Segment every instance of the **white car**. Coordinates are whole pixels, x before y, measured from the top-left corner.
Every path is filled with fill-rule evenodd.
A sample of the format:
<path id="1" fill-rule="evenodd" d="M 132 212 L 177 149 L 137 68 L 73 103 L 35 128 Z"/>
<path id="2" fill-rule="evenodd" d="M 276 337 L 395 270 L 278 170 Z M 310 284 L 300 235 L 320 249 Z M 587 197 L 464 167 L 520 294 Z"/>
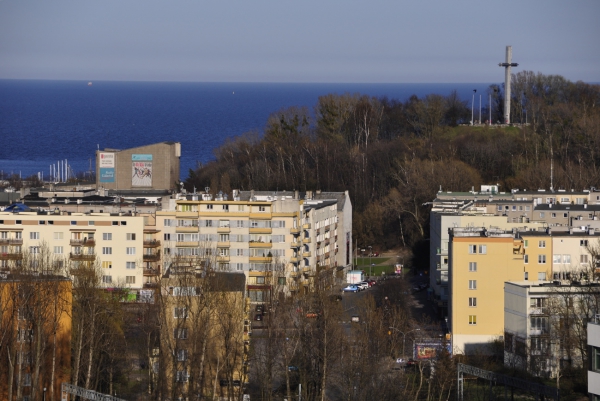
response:
<path id="1" fill-rule="evenodd" d="M 368 288 L 369 288 L 368 282 L 364 281 L 357 284 L 357 285 L 359 289 L 360 290 L 364 290 Z"/>

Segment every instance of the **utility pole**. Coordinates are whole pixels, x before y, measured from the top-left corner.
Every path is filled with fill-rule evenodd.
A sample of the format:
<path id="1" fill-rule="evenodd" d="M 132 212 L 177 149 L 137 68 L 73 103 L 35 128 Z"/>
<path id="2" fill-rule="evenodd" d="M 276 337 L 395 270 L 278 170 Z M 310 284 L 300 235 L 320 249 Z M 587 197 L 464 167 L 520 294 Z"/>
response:
<path id="1" fill-rule="evenodd" d="M 512 63 L 512 46 L 506 46 L 506 57 L 504 63 L 499 63 L 499 67 L 500 66 L 505 68 L 505 91 L 504 108 L 505 124 L 510 124 L 510 109 L 511 87 L 511 67 L 515 67 L 518 66 L 518 63 Z"/>

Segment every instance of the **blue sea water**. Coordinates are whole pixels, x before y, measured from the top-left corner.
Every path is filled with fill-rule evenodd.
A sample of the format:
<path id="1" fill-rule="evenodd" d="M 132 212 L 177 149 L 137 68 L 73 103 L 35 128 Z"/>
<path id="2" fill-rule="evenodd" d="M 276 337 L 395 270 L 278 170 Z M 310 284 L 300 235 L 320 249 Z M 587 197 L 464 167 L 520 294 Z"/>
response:
<path id="1" fill-rule="evenodd" d="M 186 179 L 189 169 L 213 159 L 213 151 L 227 139 L 251 131 L 262 132 L 270 113 L 292 106 L 305 106 L 313 110 L 319 96 L 330 94 L 356 93 L 405 101 L 414 94 L 420 97 L 433 93 L 445 95 L 456 89 L 462 99 L 471 102 L 474 88 L 483 95 L 482 104 L 487 105 L 485 93 L 490 84 L 292 84 L 270 83 L 184 83 L 162 82 L 94 82 L 92 86 L 80 81 L 0 80 L 0 177 L 15 173 L 25 177 L 42 172 L 48 177 L 50 165 L 66 158 L 74 171 L 94 170 L 95 151 L 97 147 L 122 149 L 166 141 L 182 142 L 181 176 Z M 475 109 L 480 104 L 476 98 Z"/>

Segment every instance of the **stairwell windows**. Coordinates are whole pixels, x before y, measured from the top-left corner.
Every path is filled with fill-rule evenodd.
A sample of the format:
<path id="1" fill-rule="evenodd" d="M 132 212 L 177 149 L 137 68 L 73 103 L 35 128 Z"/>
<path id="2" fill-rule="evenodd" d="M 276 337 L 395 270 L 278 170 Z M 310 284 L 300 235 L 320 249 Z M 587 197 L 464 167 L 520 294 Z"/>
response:
<path id="1" fill-rule="evenodd" d="M 476 325 L 476 315 L 469 315 L 469 325 Z"/>
<path id="2" fill-rule="evenodd" d="M 527 264 L 529 263 L 529 255 L 525 254 L 524 257 L 524 263 Z"/>
<path id="3" fill-rule="evenodd" d="M 477 305 L 477 298 L 475 297 L 469 297 L 469 307 L 476 307 Z"/>
<path id="4" fill-rule="evenodd" d="M 469 271 L 472 272 L 476 272 L 477 270 L 477 262 L 469 262 Z"/>
<path id="5" fill-rule="evenodd" d="M 476 290 L 477 288 L 477 280 L 469 280 L 469 290 Z"/>

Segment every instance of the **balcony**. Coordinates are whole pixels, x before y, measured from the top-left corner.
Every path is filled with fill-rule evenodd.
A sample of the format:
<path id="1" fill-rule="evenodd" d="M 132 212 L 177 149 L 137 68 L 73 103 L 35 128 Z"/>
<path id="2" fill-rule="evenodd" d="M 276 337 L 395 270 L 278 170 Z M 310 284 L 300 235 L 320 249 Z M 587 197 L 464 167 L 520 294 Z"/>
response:
<path id="1" fill-rule="evenodd" d="M 299 248 L 301 245 L 301 243 L 299 242 L 291 242 L 290 244 L 290 248 Z"/>
<path id="2" fill-rule="evenodd" d="M 86 254 L 80 253 L 82 254 L 74 253 L 70 253 L 69 256 L 71 260 L 78 261 L 94 261 L 97 255 L 93 254 Z"/>
<path id="3" fill-rule="evenodd" d="M 70 245 L 73 246 L 77 246 L 94 247 L 95 245 L 95 240 L 93 239 L 71 239 L 70 241 Z"/>
<path id="4" fill-rule="evenodd" d="M 308 258 L 311 257 L 311 252 L 309 251 L 305 251 L 307 252 L 303 252 L 302 255 L 304 258 Z"/>
<path id="5" fill-rule="evenodd" d="M 296 256 L 294 256 L 290 258 L 290 262 L 293 263 L 297 263 L 299 262 L 299 258 Z"/>
<path id="6" fill-rule="evenodd" d="M 302 242 L 305 244 L 307 244 L 311 243 L 311 238 L 304 238 Z"/>
<path id="7" fill-rule="evenodd" d="M 530 315 L 547 315 L 548 313 L 548 311 L 546 307 L 530 307 L 529 311 L 530 313 Z"/>
<path id="8" fill-rule="evenodd" d="M 224 226 L 222 227 L 218 227 L 217 230 L 218 233 L 230 233 L 231 231 L 230 227 L 228 226 Z"/>
<path id="9" fill-rule="evenodd" d="M 158 269 L 146 268 L 143 271 L 143 275 L 149 277 L 158 276 L 160 273 Z"/>
<path id="10" fill-rule="evenodd" d="M 304 224 L 303 224 L 302 228 L 305 229 L 310 229 L 311 227 L 311 223 L 306 223 Z"/>
<path id="11" fill-rule="evenodd" d="M 271 242 L 253 241 L 249 241 L 249 247 L 252 248 L 272 248 L 272 244 Z"/>
<path id="12" fill-rule="evenodd" d="M 145 248 L 149 248 L 160 247 L 161 245 L 161 241 L 156 239 L 153 239 L 149 240 L 145 240 L 143 241 L 143 245 Z"/>
<path id="13" fill-rule="evenodd" d="M 160 260 L 160 251 L 152 254 L 144 254 L 143 257 L 143 261 L 146 262 L 156 262 Z"/>
<path id="14" fill-rule="evenodd" d="M 217 247 L 220 248 L 229 248 L 231 246 L 229 241 L 225 242 L 217 242 Z"/>
<path id="15" fill-rule="evenodd" d="M 2 252 L 4 253 L 0 253 L 0 260 L 19 260 L 23 259 L 23 256 L 21 252 Z"/>
<path id="16" fill-rule="evenodd" d="M 290 233 L 295 235 L 299 234 L 301 229 L 297 227 L 295 228 L 290 228 Z"/>
<path id="17" fill-rule="evenodd" d="M 226 255 L 228 256 L 223 256 L 219 255 L 218 257 L 217 255 L 217 262 L 229 262 L 230 260 L 230 256 Z"/>
<path id="18" fill-rule="evenodd" d="M 290 277 L 295 278 L 299 277 L 301 273 L 299 272 L 301 271 L 294 271 L 290 272 Z"/>
<path id="19" fill-rule="evenodd" d="M 10 239 L 6 238 L 2 238 L 1 240 L 0 238 L 0 245 L 22 245 L 23 243 L 23 239 L 13 239 L 15 238 Z"/>
<path id="20" fill-rule="evenodd" d="M 145 282 L 144 284 L 144 288 L 156 288 L 158 287 L 158 283 L 154 282 Z"/>
<path id="21" fill-rule="evenodd" d="M 196 226 L 180 226 L 176 227 L 176 232 L 181 233 L 195 233 L 199 232 L 199 228 Z"/>
<path id="22" fill-rule="evenodd" d="M 272 232 L 272 228 L 268 227 L 250 227 L 249 229 L 249 233 L 252 234 L 271 234 Z"/>

